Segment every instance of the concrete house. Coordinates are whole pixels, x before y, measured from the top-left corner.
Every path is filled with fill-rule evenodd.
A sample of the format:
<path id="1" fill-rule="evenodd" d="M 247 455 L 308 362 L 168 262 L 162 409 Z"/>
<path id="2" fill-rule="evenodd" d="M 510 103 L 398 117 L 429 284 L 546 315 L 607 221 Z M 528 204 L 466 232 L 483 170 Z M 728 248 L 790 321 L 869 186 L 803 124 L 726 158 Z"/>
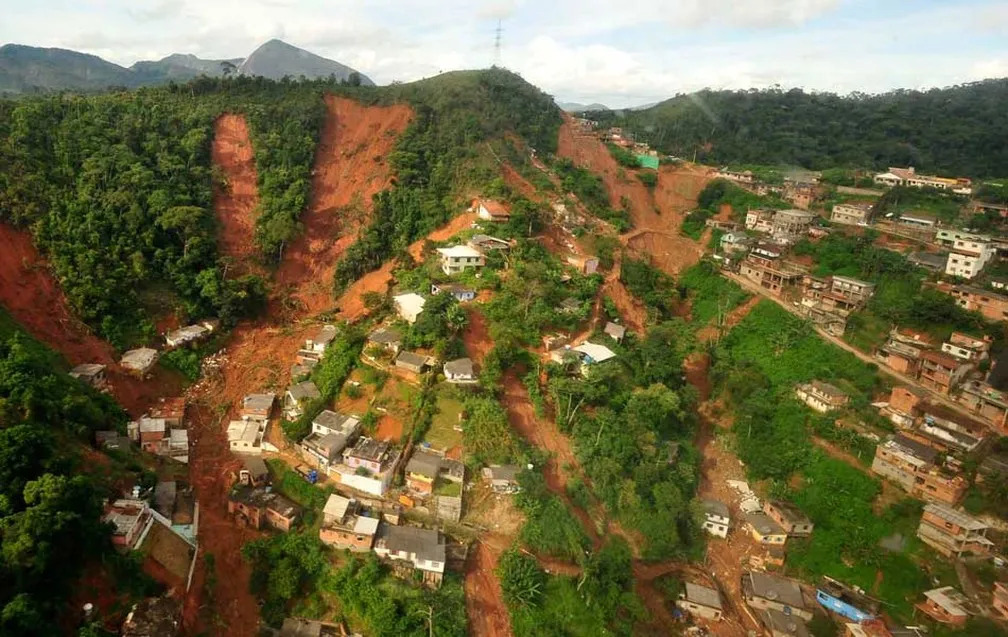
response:
<path id="1" fill-rule="evenodd" d="M 948 340 L 942 343 L 941 351 L 967 362 L 978 362 L 988 358 L 993 339 L 988 336 L 981 338 L 977 338 L 961 332 L 952 332 Z"/>
<path id="2" fill-rule="evenodd" d="M 415 569 L 421 571 L 424 583 L 436 587 L 442 582 L 446 561 L 446 546 L 444 538 L 438 531 L 414 527 L 396 526 L 385 524 L 380 527 L 373 548 L 374 552 L 381 557 L 396 561 L 403 561 L 411 563 Z"/>
<path id="3" fill-rule="evenodd" d="M 822 413 L 841 408 L 848 403 L 849 397 L 842 390 L 831 384 L 819 381 L 812 381 L 808 383 L 799 384 L 795 389 L 796 397 L 815 411 Z"/>
<path id="4" fill-rule="evenodd" d="M 425 304 L 425 299 L 421 296 L 415 293 L 408 293 L 393 296 L 393 304 L 399 316 L 409 324 L 415 323 Z"/>
<path id="5" fill-rule="evenodd" d="M 381 473 L 385 468 L 386 464 L 390 458 L 391 446 L 388 442 L 380 441 L 363 436 L 355 445 L 344 452 L 344 464 L 353 469 L 363 469 L 373 474 Z"/>
<path id="6" fill-rule="evenodd" d="M 384 350 L 397 354 L 400 350 L 402 343 L 402 337 L 400 333 L 393 328 L 382 327 L 375 330 L 368 336 L 368 347 L 378 347 Z"/>
<path id="7" fill-rule="evenodd" d="M 460 303 L 472 301 L 476 298 L 476 290 L 469 286 L 453 283 L 432 283 L 430 289 L 431 295 L 437 295 L 443 293 L 450 294 Z"/>
<path id="8" fill-rule="evenodd" d="M 270 417 L 275 400 L 275 396 L 272 394 L 261 393 L 248 395 L 243 398 L 241 416 L 245 420 L 267 421 Z"/>
<path id="9" fill-rule="evenodd" d="M 873 206 L 869 203 L 838 203 L 833 206 L 830 219 L 833 222 L 848 225 L 869 225 Z"/>
<path id="10" fill-rule="evenodd" d="M 812 521 L 799 509 L 792 503 L 780 500 L 766 500 L 763 506 L 763 511 L 784 530 L 787 535 L 793 537 L 807 537 L 811 535 L 814 527 Z"/>
<path id="11" fill-rule="evenodd" d="M 106 366 L 101 364 L 93 363 L 84 363 L 73 367 L 69 373 L 70 376 L 77 379 L 94 388 L 101 389 L 107 385 L 106 370 Z"/>
<path id="12" fill-rule="evenodd" d="M 966 285 L 946 286 L 938 285 L 939 289 L 949 294 L 955 298 L 958 305 L 968 310 L 974 310 L 979 312 L 987 319 L 993 321 L 1002 321 L 1008 319 L 1008 297 L 982 288 Z"/>
<path id="13" fill-rule="evenodd" d="M 709 533 L 714 536 L 726 539 L 730 524 L 730 516 L 728 507 L 724 503 L 714 500 L 703 500 L 704 514 L 704 521 L 701 526 Z"/>
<path id="14" fill-rule="evenodd" d="M 338 475 L 340 483 L 346 486 L 372 495 L 383 496 L 391 483 L 395 468 L 398 464 L 401 454 L 399 450 L 393 448 L 388 442 L 380 441 L 367 437 L 361 437 L 354 445 L 343 450 L 343 463 L 330 469 L 330 475 Z"/>
<path id="15" fill-rule="evenodd" d="M 567 257 L 567 263 L 575 268 L 579 273 L 589 275 L 597 272 L 599 265 L 599 259 L 592 256 L 585 256 L 573 255 Z"/>
<path id="16" fill-rule="evenodd" d="M 473 361 L 469 358 L 461 358 L 455 360 L 446 362 L 443 367 L 444 374 L 447 382 L 458 384 L 471 384 L 478 381 L 474 368 Z"/>
<path id="17" fill-rule="evenodd" d="M 520 472 L 521 468 L 516 465 L 490 465 L 482 470 L 483 477 L 488 480 L 492 489 L 497 493 L 508 494 L 518 493 L 521 489 L 517 479 Z"/>
<path id="18" fill-rule="evenodd" d="M 975 278 L 995 256 L 997 251 L 989 236 L 955 232 L 951 245 L 945 272 L 949 275 L 970 279 Z M 939 230 L 937 234 L 939 238 L 945 231 Z"/>
<path id="19" fill-rule="evenodd" d="M 168 348 L 175 348 L 197 342 L 206 338 L 212 333 L 216 326 L 216 322 L 207 321 L 202 323 L 185 326 L 175 330 L 169 331 L 164 334 L 165 343 Z"/>
<path id="20" fill-rule="evenodd" d="M 434 484 L 440 472 L 443 460 L 441 456 L 427 451 L 416 450 L 407 463 L 405 470 L 405 479 L 407 487 L 412 491 L 425 495 L 430 495 L 433 491 Z"/>
<path id="21" fill-rule="evenodd" d="M 285 394 L 283 406 L 285 418 L 290 421 L 295 420 L 301 416 L 305 407 L 313 401 L 321 398 L 321 394 L 316 385 L 312 381 L 306 380 L 289 386 Z"/>
<path id="22" fill-rule="evenodd" d="M 145 416 L 136 421 L 138 434 L 138 443 L 143 450 L 152 453 L 156 453 L 162 442 L 168 436 L 169 428 L 164 418 L 153 418 Z"/>
<path id="23" fill-rule="evenodd" d="M 230 450 L 234 453 L 243 454 L 261 454 L 263 439 L 266 427 L 264 422 L 251 420 L 236 420 L 229 423 L 227 431 L 227 436 Z"/>
<path id="24" fill-rule="evenodd" d="M 493 200 L 485 199 L 475 199 L 472 205 L 472 209 L 476 212 L 479 219 L 486 221 L 505 223 L 510 220 L 510 213 L 501 203 Z"/>
<path id="25" fill-rule="evenodd" d="M 242 455 L 243 466 L 239 472 L 239 482 L 250 487 L 264 486 L 270 482 L 270 476 L 267 466 L 260 456 Z"/>
<path id="26" fill-rule="evenodd" d="M 1008 435 L 1008 394 L 992 387 L 986 383 L 974 380 L 964 383 L 961 387 L 961 391 L 957 399 L 959 403 L 984 420 L 994 426 L 995 430 L 1001 435 Z"/>
<path id="27" fill-rule="evenodd" d="M 760 209 L 751 209 L 747 211 L 745 222 L 745 226 L 747 230 L 770 234 L 773 230 L 774 210 Z"/>
<path id="28" fill-rule="evenodd" d="M 775 609 L 766 609 L 757 614 L 759 619 L 769 637 L 811 637 L 805 623 L 801 618 L 781 612 Z"/>
<path id="29" fill-rule="evenodd" d="M 429 357 L 418 353 L 407 351 L 401 351 L 395 359 L 395 367 L 401 369 L 417 374 L 425 373 L 429 363 Z"/>
<path id="30" fill-rule="evenodd" d="M 919 376 L 919 380 L 922 385 L 941 394 L 949 394 L 952 388 L 957 386 L 972 367 L 956 357 L 946 353 L 937 351 L 925 351 L 920 355 L 921 362 Z"/>
<path id="31" fill-rule="evenodd" d="M 625 336 L 626 332 L 626 326 L 609 321 L 605 325 L 603 332 L 617 342 L 621 342 Z"/>
<path id="32" fill-rule="evenodd" d="M 251 487 L 244 485 L 236 485 L 230 490 L 228 498 L 228 512 L 236 517 L 249 527 L 256 529 L 261 529 L 266 526 L 285 532 L 289 531 L 295 525 L 301 514 L 301 507 L 279 494 L 262 487 Z"/>
<path id="33" fill-rule="evenodd" d="M 319 531 L 320 540 L 324 543 L 338 549 L 345 549 L 354 552 L 366 552 L 371 550 L 376 536 L 379 524 L 379 519 L 364 516 L 359 514 L 359 503 L 354 499 L 334 494 L 329 496 L 323 511 L 323 524 Z"/>
<path id="34" fill-rule="evenodd" d="M 717 590 L 687 581 L 684 586 L 684 590 L 676 601 L 676 606 L 695 616 L 714 621 L 720 620 L 723 616 L 723 609 L 720 595 Z"/>
<path id="35" fill-rule="evenodd" d="M 805 235 L 808 231 L 812 221 L 816 215 L 805 210 L 795 209 L 779 210 L 774 214 L 772 222 L 772 235 L 776 241 L 792 242 Z"/>
<path id="36" fill-rule="evenodd" d="M 142 377 L 146 376 L 157 360 L 159 355 L 158 351 L 150 348 L 139 348 L 126 351 L 123 354 L 120 363 L 122 367 L 132 374 Z"/>
<path id="37" fill-rule="evenodd" d="M 147 415 L 152 418 L 163 419 L 168 427 L 173 428 L 185 427 L 185 412 L 187 404 L 184 396 L 169 398 L 161 398 L 153 405 L 149 409 Z"/>
<path id="38" fill-rule="evenodd" d="M 799 582 L 785 577 L 758 571 L 746 571 L 741 578 L 741 589 L 744 600 L 751 607 L 758 610 L 775 610 L 786 615 L 795 615 L 806 621 L 811 620 L 813 615 L 813 603 L 804 593 Z"/>
<path id="39" fill-rule="evenodd" d="M 871 468 L 872 472 L 896 483 L 913 496 L 931 502 L 954 505 L 964 496 L 968 483 L 962 476 L 949 473 L 935 465 L 938 453 L 935 449 L 901 435 L 896 435 L 877 447 Z"/>
<path id="40" fill-rule="evenodd" d="M 761 544 L 776 545 L 785 545 L 788 536 L 785 530 L 770 517 L 761 511 L 754 511 L 756 512 L 747 513 L 745 517 L 746 523 L 754 540 Z"/>
<path id="41" fill-rule="evenodd" d="M 888 186 L 903 186 L 921 188 L 928 187 L 952 192 L 956 194 L 967 195 L 972 194 L 971 180 L 967 178 L 948 178 L 916 173 L 915 167 L 911 166 L 906 168 L 890 167 L 887 172 L 876 174 L 873 179 L 876 184 Z"/>
<path id="42" fill-rule="evenodd" d="M 135 549 L 140 538 L 146 528 L 151 522 L 151 513 L 148 503 L 143 499 L 117 499 L 106 507 L 102 521 L 113 526 L 111 539 L 116 550 L 120 552 L 128 552 Z"/>
<path id="43" fill-rule="evenodd" d="M 966 554 L 983 555 L 990 553 L 994 545 L 986 536 L 988 525 L 973 517 L 943 504 L 931 503 L 925 506 L 916 535 L 924 542 L 947 557 L 959 557 Z"/>
<path id="44" fill-rule="evenodd" d="M 335 338 L 337 334 L 337 330 L 336 326 L 327 324 L 320 328 L 318 332 L 312 337 L 305 340 L 304 349 L 320 355 L 324 353 L 326 349 Z"/>
<path id="45" fill-rule="evenodd" d="M 924 592 L 925 599 L 914 606 L 937 622 L 957 627 L 961 627 L 965 625 L 973 608 L 972 604 L 961 592 L 950 586 L 946 586 Z"/>
<path id="46" fill-rule="evenodd" d="M 447 275 L 452 275 L 460 273 L 468 269 L 477 269 L 485 265 L 485 258 L 482 252 L 467 245 L 457 245 L 449 247 L 436 249 L 439 256 L 442 271 Z"/>

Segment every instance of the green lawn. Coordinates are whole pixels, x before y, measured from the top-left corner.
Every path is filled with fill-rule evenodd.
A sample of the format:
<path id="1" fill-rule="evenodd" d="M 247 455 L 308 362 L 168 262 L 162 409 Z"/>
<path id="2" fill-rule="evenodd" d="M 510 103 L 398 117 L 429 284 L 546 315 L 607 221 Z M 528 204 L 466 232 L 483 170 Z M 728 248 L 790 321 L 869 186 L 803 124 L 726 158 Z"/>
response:
<path id="1" fill-rule="evenodd" d="M 454 430 L 454 426 L 459 422 L 459 415 L 463 408 L 461 401 L 441 393 L 437 400 L 437 412 L 433 417 L 431 426 L 425 437 L 426 442 L 430 443 L 433 448 L 446 450 L 462 444 L 462 433 Z"/>

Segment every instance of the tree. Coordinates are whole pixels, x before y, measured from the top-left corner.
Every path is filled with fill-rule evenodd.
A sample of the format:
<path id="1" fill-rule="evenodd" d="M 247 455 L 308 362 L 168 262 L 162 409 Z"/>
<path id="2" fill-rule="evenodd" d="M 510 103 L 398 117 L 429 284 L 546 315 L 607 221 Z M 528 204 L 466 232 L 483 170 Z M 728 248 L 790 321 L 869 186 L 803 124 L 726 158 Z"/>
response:
<path id="1" fill-rule="evenodd" d="M 539 566 L 535 558 L 529 556 L 512 547 L 501 556 L 497 568 L 497 573 L 505 598 L 509 604 L 517 606 L 535 606 L 542 595 L 546 584 L 546 575 Z"/>

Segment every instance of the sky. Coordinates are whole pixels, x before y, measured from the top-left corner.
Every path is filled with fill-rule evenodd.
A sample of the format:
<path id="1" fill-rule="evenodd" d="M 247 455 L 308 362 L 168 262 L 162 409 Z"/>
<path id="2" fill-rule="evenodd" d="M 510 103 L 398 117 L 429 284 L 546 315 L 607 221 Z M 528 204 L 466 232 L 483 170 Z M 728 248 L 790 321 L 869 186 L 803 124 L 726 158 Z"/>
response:
<path id="1" fill-rule="evenodd" d="M 1008 0 L 576 0 L 34 0 L 27 2 L 0 0 L 0 42 L 67 48 L 94 54 L 121 65 L 186 52 L 205 58 L 244 57 L 268 39 L 277 38 L 356 68 L 380 84 L 415 80 L 449 70 L 486 67 L 496 63 L 515 71 L 561 101 L 598 102 L 617 108 L 645 104 L 701 89 L 742 89 L 781 86 L 843 93 L 943 86 L 1008 75 Z M 499 19 L 501 27 L 499 58 L 494 44 Z"/>

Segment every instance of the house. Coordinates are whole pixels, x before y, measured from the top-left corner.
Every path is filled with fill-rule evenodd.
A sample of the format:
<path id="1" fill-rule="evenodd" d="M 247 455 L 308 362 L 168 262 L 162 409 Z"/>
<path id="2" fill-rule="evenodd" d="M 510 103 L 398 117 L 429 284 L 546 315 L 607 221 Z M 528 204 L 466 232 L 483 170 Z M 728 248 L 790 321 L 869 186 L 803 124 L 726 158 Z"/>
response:
<path id="1" fill-rule="evenodd" d="M 476 291 L 474 288 L 460 284 L 448 283 L 432 283 L 430 289 L 431 295 L 436 295 L 442 293 L 447 293 L 451 295 L 459 302 L 467 302 L 476 299 Z"/>
<path id="2" fill-rule="evenodd" d="M 994 426 L 999 435 L 1008 435 L 1008 394 L 992 387 L 988 384 L 977 380 L 971 380 L 963 384 L 957 401 L 970 411 Z"/>
<path id="3" fill-rule="evenodd" d="M 901 435 L 896 435 L 877 447 L 871 468 L 872 472 L 896 483 L 913 496 L 927 501 L 954 505 L 964 496 L 968 483 L 962 476 L 950 474 L 936 466 L 937 452 L 932 448 Z"/>
<path id="4" fill-rule="evenodd" d="M 413 491 L 425 495 L 432 495 L 434 483 L 439 474 L 443 460 L 441 456 L 427 451 L 419 450 L 413 453 L 406 466 L 405 473 L 406 486 Z"/>
<path id="5" fill-rule="evenodd" d="M 345 464 L 352 469 L 362 469 L 372 474 L 382 473 L 391 455 L 391 446 L 388 442 L 376 440 L 368 437 L 361 437 L 354 446 L 344 451 L 343 456 Z"/>
<path id="6" fill-rule="evenodd" d="M 971 612 L 972 605 L 962 593 L 949 585 L 924 592 L 925 599 L 914 606 L 939 623 L 948 624 L 958 628 L 965 625 Z"/>
<path id="7" fill-rule="evenodd" d="M 996 250 L 989 236 L 955 231 L 938 230 L 939 241 L 942 233 L 947 233 L 946 242 L 951 244 L 945 274 L 971 279 L 978 275 L 983 269 L 996 255 Z"/>
<path id="8" fill-rule="evenodd" d="M 949 191 L 961 195 L 968 195 L 972 194 L 971 180 L 967 178 L 949 178 L 917 174 L 913 166 L 905 168 L 889 167 L 888 172 L 876 174 L 873 179 L 876 184 L 888 186 L 903 186 L 921 188 L 926 187 Z"/>
<path id="9" fill-rule="evenodd" d="M 407 293 L 405 294 L 397 295 L 393 297 L 393 304 L 399 316 L 409 324 L 415 323 L 425 304 L 425 299 L 421 296 L 415 293 Z"/>
<path id="10" fill-rule="evenodd" d="M 704 521 L 701 526 L 709 533 L 717 537 L 726 538 L 728 533 L 730 522 L 730 516 L 728 507 L 724 503 L 714 500 L 703 500 L 704 514 Z"/>
<path id="11" fill-rule="evenodd" d="M 626 334 L 626 326 L 609 321 L 608 321 L 604 328 L 604 333 L 611 337 L 615 342 L 621 342 Z"/>
<path id="12" fill-rule="evenodd" d="M 925 506 L 916 535 L 925 543 L 947 557 L 959 557 L 965 554 L 985 555 L 991 552 L 993 544 L 986 536 L 988 525 L 973 517 L 943 504 L 931 503 Z"/>
<path id="13" fill-rule="evenodd" d="M 151 522 L 151 513 L 148 503 L 144 500 L 123 498 L 114 501 L 106 507 L 101 521 L 113 526 L 111 538 L 114 546 L 118 552 L 128 552 L 136 549 L 139 540 L 145 529 Z"/>
<path id="14" fill-rule="evenodd" d="M 469 246 L 484 253 L 491 250 L 509 250 L 511 247 L 511 242 L 485 234 L 476 234 L 471 237 L 467 243 Z"/>
<path id="15" fill-rule="evenodd" d="M 459 384 L 467 384 L 477 382 L 477 377 L 475 373 L 473 363 L 470 358 L 462 358 L 446 362 L 443 368 L 444 374 L 447 382 Z"/>
<path id="16" fill-rule="evenodd" d="M 181 396 L 170 398 L 161 398 L 154 405 L 149 408 L 147 415 L 152 418 L 163 419 L 168 427 L 175 428 L 185 427 L 185 412 L 187 405 L 186 398 Z"/>
<path id="17" fill-rule="evenodd" d="M 753 538 L 761 544 L 782 545 L 786 543 L 787 539 L 787 532 L 771 518 L 761 511 L 754 511 L 756 512 L 747 513 L 745 517 L 746 523 Z"/>
<path id="18" fill-rule="evenodd" d="M 243 454 L 262 454 L 263 437 L 265 433 L 265 423 L 261 421 L 245 420 L 236 420 L 229 423 L 227 431 L 227 436 L 230 450 L 234 453 Z"/>
<path id="19" fill-rule="evenodd" d="M 399 331 L 393 328 L 383 327 L 375 330 L 368 336 L 368 346 L 385 350 L 397 355 L 402 345 L 402 337 Z"/>
<path id="20" fill-rule="evenodd" d="M 763 511 L 791 537 L 807 537 L 811 535 L 814 527 L 812 521 L 799 509 L 792 503 L 781 500 L 768 500 L 764 502 Z"/>
<path id="21" fill-rule="evenodd" d="M 872 211 L 873 205 L 869 203 L 838 203 L 833 206 L 830 218 L 831 222 L 849 225 L 869 225 Z"/>
<path id="22" fill-rule="evenodd" d="M 720 595 L 717 590 L 691 582 L 685 582 L 684 591 L 680 593 L 675 605 L 695 616 L 714 621 L 720 620 L 723 616 L 723 609 Z"/>
<path id="23" fill-rule="evenodd" d="M 741 590 L 743 598 L 749 606 L 758 610 L 765 610 L 772 609 L 788 615 L 795 615 L 807 621 L 813 617 L 813 607 L 811 601 L 805 595 L 800 584 L 795 580 L 764 572 L 754 571 L 745 571 L 741 578 Z"/>
<path id="24" fill-rule="evenodd" d="M 770 234 L 773 230 L 774 210 L 760 209 L 751 209 L 747 211 L 745 222 L 745 226 L 747 230 Z"/>
<path id="25" fill-rule="evenodd" d="M 978 338 L 959 332 L 953 332 L 947 341 L 942 344 L 941 350 L 946 353 L 968 362 L 978 362 L 989 357 L 989 352 L 993 339 L 988 336 L 982 338 Z"/>
<path id="26" fill-rule="evenodd" d="M 798 209 L 779 210 L 773 215 L 772 226 L 772 234 L 775 240 L 785 242 L 791 242 L 805 235 L 807 232 L 815 215 L 807 211 Z"/>
<path id="27" fill-rule="evenodd" d="M 579 312 L 583 308 L 583 303 L 579 300 L 573 297 L 568 297 L 561 302 L 559 308 L 561 312 L 571 314 Z"/>
<path id="28" fill-rule="evenodd" d="M 567 263 L 577 269 L 580 273 L 588 275 L 593 274 L 598 271 L 599 263 L 599 259 L 591 256 L 583 256 L 573 255 L 567 257 Z"/>
<path id="29" fill-rule="evenodd" d="M 935 272 L 945 272 L 948 260 L 948 253 L 913 252 L 907 255 L 907 260 L 911 263 L 919 267 Z"/>
<path id="30" fill-rule="evenodd" d="M 996 613 L 1003 619 L 1008 619 L 1008 584 L 1001 582 L 995 582 L 993 590 L 992 605 Z"/>
<path id="31" fill-rule="evenodd" d="M 165 343 L 168 348 L 175 348 L 199 341 L 205 338 L 211 334 L 213 330 L 213 324 L 209 323 L 196 324 L 183 327 L 175 330 L 169 331 L 164 334 Z"/>
<path id="32" fill-rule="evenodd" d="M 857 622 L 869 621 L 875 618 L 881 607 L 881 603 L 877 600 L 868 596 L 859 588 L 850 586 L 824 575 L 816 592 L 816 598 L 820 605 L 833 613 L 850 620 Z"/>
<path id="33" fill-rule="evenodd" d="M 418 353 L 407 351 L 401 351 L 395 359 L 395 368 L 403 369 L 416 374 L 420 374 L 424 372 L 428 365 L 430 359 L 426 356 Z"/>
<path id="34" fill-rule="evenodd" d="M 929 233 L 935 231 L 940 224 L 937 216 L 931 213 L 920 211 L 906 212 L 899 215 L 898 220 L 899 224 L 915 230 L 925 231 Z"/>
<path id="35" fill-rule="evenodd" d="M 264 422 L 268 420 L 271 414 L 275 399 L 275 395 L 262 393 L 248 395 L 243 398 L 241 416 L 243 420 L 254 420 Z"/>
<path id="36" fill-rule="evenodd" d="M 347 436 L 336 433 L 323 434 L 313 433 L 305 437 L 298 445 L 303 457 L 324 472 L 328 473 L 330 466 L 338 462 L 341 458 L 341 454 L 348 444 Z"/>
<path id="37" fill-rule="evenodd" d="M 312 370 L 317 363 L 313 364 L 306 360 L 305 362 L 296 362 L 291 365 L 290 370 L 290 379 L 292 383 L 300 382 L 309 378 Z"/>
<path id="38" fill-rule="evenodd" d="M 848 622 L 844 624 L 844 631 L 841 637 L 927 637 L 929 633 L 923 626 L 903 627 L 888 627 L 885 622 L 880 619 L 874 619 L 859 623 Z"/>
<path id="39" fill-rule="evenodd" d="M 295 420 L 301 416 L 305 407 L 311 402 L 321 398 L 321 394 L 315 384 L 311 380 L 307 380 L 290 385 L 285 393 L 283 406 L 285 418 L 290 421 Z"/>
<path id="40" fill-rule="evenodd" d="M 169 457 L 179 462 L 188 463 L 189 448 L 188 429 L 172 428 L 156 453 L 163 456 Z"/>
<path id="41" fill-rule="evenodd" d="M 754 183 L 756 179 L 753 173 L 747 170 L 743 171 L 738 171 L 732 170 L 726 167 L 721 167 L 715 177 L 725 179 L 739 183 L 750 184 Z"/>
<path id="42" fill-rule="evenodd" d="M 305 340 L 303 351 L 316 355 L 316 358 L 321 358 L 329 344 L 334 340 L 337 334 L 337 330 L 336 326 L 327 324 L 320 328 L 318 332 L 312 337 Z"/>
<path id="43" fill-rule="evenodd" d="M 277 493 L 270 491 L 268 487 L 251 487 L 244 485 L 235 485 L 230 491 L 228 497 L 228 512 L 235 515 L 247 525 L 255 529 L 261 529 L 265 525 L 284 532 L 290 531 L 301 515 L 301 507 Z"/>
<path id="44" fill-rule="evenodd" d="M 174 637 L 180 633 L 182 614 L 182 602 L 168 596 L 153 598 L 146 598 L 132 606 L 121 627 L 121 637 Z"/>
<path id="45" fill-rule="evenodd" d="M 963 362 L 955 356 L 939 351 L 923 351 L 920 357 L 921 361 L 919 376 L 920 384 L 939 393 L 948 395 L 953 387 L 957 386 L 962 379 L 972 366 Z"/>
<path id="46" fill-rule="evenodd" d="M 127 449 L 129 446 L 129 438 L 114 430 L 100 430 L 95 432 L 95 440 L 97 448 L 108 449 Z"/>
<path id="47" fill-rule="evenodd" d="M 510 219 L 510 213 L 501 203 L 493 200 L 485 199 L 475 199 L 472 205 L 472 209 L 476 211 L 478 219 L 495 222 L 508 222 Z"/>
<path id="48" fill-rule="evenodd" d="M 970 203 L 970 210 L 975 214 L 982 214 L 989 213 L 996 214 L 1003 218 L 1008 217 L 1008 204 L 1004 204 L 975 200 Z"/>
<path id="49" fill-rule="evenodd" d="M 169 430 L 165 419 L 161 418 L 153 418 L 145 416 L 137 420 L 138 442 L 142 449 L 150 453 L 156 453 L 162 442 L 168 435 Z"/>
<path id="50" fill-rule="evenodd" d="M 490 465 L 482 470 L 483 477 L 488 480 L 493 491 L 504 494 L 513 494 L 520 492 L 520 486 L 517 479 L 520 472 L 521 468 L 516 465 Z"/>
<path id="51" fill-rule="evenodd" d="M 123 368 L 132 373 L 141 377 L 146 376 L 157 360 L 158 358 L 158 351 L 150 348 L 139 348 L 126 351 L 123 354 L 120 363 Z"/>
<path id="52" fill-rule="evenodd" d="M 378 556 L 395 561 L 404 561 L 412 564 L 415 569 L 421 571 L 424 583 L 433 586 L 440 586 L 443 577 L 446 561 L 446 546 L 444 538 L 438 531 L 414 527 L 396 526 L 386 524 L 380 526 L 373 550 Z"/>
<path id="53" fill-rule="evenodd" d="M 243 466 L 239 472 L 239 482 L 248 486 L 253 487 L 263 486 L 269 483 L 270 478 L 267 466 L 260 456 L 242 455 Z"/>
<path id="54" fill-rule="evenodd" d="M 882 363 L 894 370 L 911 377 L 917 377 L 920 368 L 922 355 L 930 345 L 923 343 L 912 344 L 891 335 L 886 343 L 881 346 L 875 353 L 875 357 Z"/>
<path id="55" fill-rule="evenodd" d="M 439 255 L 442 272 L 446 275 L 452 275 L 460 273 L 468 269 L 476 269 L 485 265 L 485 258 L 482 252 L 467 245 L 457 245 L 449 247 L 436 249 Z"/>
<path id="56" fill-rule="evenodd" d="M 909 420 L 890 418 L 902 426 L 901 434 L 907 438 L 927 446 L 939 452 L 954 455 L 962 455 L 974 452 L 987 434 L 986 427 L 981 423 L 939 403 L 919 402 L 910 414 Z"/>
<path id="57" fill-rule="evenodd" d="M 978 311 L 987 319 L 993 321 L 1002 321 L 1008 318 L 1008 297 L 985 289 L 966 285 L 960 285 L 943 287 L 939 284 L 939 289 L 953 296 L 958 304 L 965 309 Z"/>
<path id="58" fill-rule="evenodd" d="M 388 442 L 380 441 L 367 437 L 361 437 L 354 445 L 343 450 L 343 463 L 330 468 L 330 475 L 338 476 L 338 481 L 347 487 L 378 496 L 383 496 L 390 486 L 401 457 L 401 451 L 392 447 Z"/>
<path id="59" fill-rule="evenodd" d="M 583 355 L 583 363 L 587 365 L 604 362 L 616 357 L 615 353 L 607 347 L 603 345 L 586 342 L 571 349 Z"/>
<path id="60" fill-rule="evenodd" d="M 804 621 L 800 618 L 779 611 L 775 609 L 767 609 L 758 613 L 759 620 L 770 637 L 811 637 Z"/>
<path id="61" fill-rule="evenodd" d="M 93 363 L 84 363 L 74 366 L 69 373 L 70 376 L 77 379 L 94 388 L 101 389 L 107 385 L 106 370 L 106 366 L 101 364 Z"/>
<path id="62" fill-rule="evenodd" d="M 285 618 L 279 633 L 279 637 L 342 637 L 346 634 L 345 629 L 342 625 L 338 624 L 309 619 L 289 617 Z"/>
<path id="63" fill-rule="evenodd" d="M 805 272 L 802 268 L 779 258 L 780 253 L 771 245 L 758 245 L 741 262 L 739 272 L 743 277 L 764 288 L 776 296 L 783 296 L 786 289 L 799 281 Z"/>
<path id="64" fill-rule="evenodd" d="M 366 552 L 372 549 L 379 524 L 379 519 L 365 516 L 359 514 L 359 505 L 356 500 L 333 494 L 329 496 L 323 511 L 323 524 L 319 531 L 320 540 L 324 543 L 338 549 L 345 549 L 354 552 Z"/>
<path id="65" fill-rule="evenodd" d="M 809 383 L 798 384 L 795 389 L 796 396 L 809 407 L 818 412 L 822 413 L 841 408 L 848 403 L 849 396 L 834 385 L 816 380 Z"/>
<path id="66" fill-rule="evenodd" d="M 721 236 L 720 244 L 722 251 L 729 254 L 737 252 L 747 251 L 754 241 L 746 234 L 739 232 L 727 232 Z"/>

